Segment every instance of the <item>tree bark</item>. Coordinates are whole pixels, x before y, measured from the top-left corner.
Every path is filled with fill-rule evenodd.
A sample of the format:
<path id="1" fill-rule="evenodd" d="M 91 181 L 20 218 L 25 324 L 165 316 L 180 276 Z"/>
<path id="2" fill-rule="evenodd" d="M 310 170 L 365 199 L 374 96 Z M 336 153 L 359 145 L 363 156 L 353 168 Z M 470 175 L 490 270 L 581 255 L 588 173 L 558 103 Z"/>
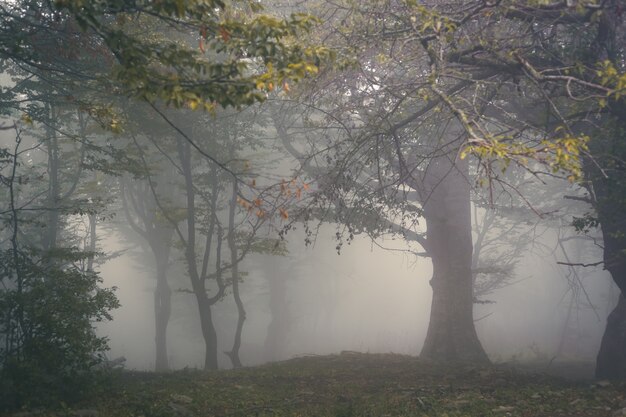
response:
<path id="1" fill-rule="evenodd" d="M 594 207 L 597 212 L 597 218 L 603 234 L 603 254 L 605 268 L 621 291 L 618 304 L 608 317 L 596 364 L 596 378 L 626 379 L 626 302 L 623 297 L 626 292 L 626 202 L 624 198 L 626 190 L 624 159 L 626 155 L 626 103 L 622 100 L 610 98 L 607 108 L 611 117 L 606 119 L 600 124 L 606 131 L 594 131 L 590 145 L 590 150 L 594 160 L 584 159 L 583 169 L 587 180 L 591 181 Z M 604 6 L 606 11 L 598 16 L 596 38 L 592 46 L 590 64 L 608 60 L 612 62 L 616 68 L 621 68 L 620 53 L 623 49 L 619 39 L 623 39 L 623 20 L 621 16 L 621 2 L 617 0 L 608 0 Z M 599 173 L 598 166 L 602 167 L 604 171 Z"/>
<path id="2" fill-rule="evenodd" d="M 420 356 L 428 359 L 458 362 L 487 363 L 489 360 L 477 336 L 473 322 L 472 253 L 470 190 L 467 161 L 452 161 L 454 154 L 435 158 L 431 161 L 426 173 L 427 188 L 431 191 L 424 203 L 424 215 L 427 226 L 428 249 L 433 265 L 433 275 L 430 282 L 433 290 L 433 296 L 429 326 L 423 348 Z"/>
<path id="3" fill-rule="evenodd" d="M 626 300 L 623 295 L 620 295 L 618 304 L 610 314 L 607 319 L 607 323 L 596 362 L 596 377 L 599 379 L 624 379 L 626 376 L 626 347 Z"/>
<path id="4" fill-rule="evenodd" d="M 217 333 L 212 318 L 212 312 L 210 304 L 206 298 L 197 297 L 202 334 L 205 344 L 205 353 L 204 370 L 214 370 L 218 369 L 218 360 Z"/>
<path id="5" fill-rule="evenodd" d="M 608 178 L 596 173 L 591 175 L 593 182 L 593 190 L 595 197 L 595 205 L 603 236 L 603 255 L 605 269 L 611 274 L 612 278 L 620 290 L 620 298 L 618 304 L 608 317 L 605 331 L 597 358 L 596 369 L 596 377 L 603 379 L 626 379 L 626 303 L 624 296 L 626 289 L 626 215 L 624 211 L 624 192 L 626 192 L 626 185 L 623 181 L 623 172 L 612 172 Z M 615 157 L 624 157 L 623 143 L 605 150 L 607 152 L 612 151 Z M 621 152 L 617 150 L 621 146 Z"/>

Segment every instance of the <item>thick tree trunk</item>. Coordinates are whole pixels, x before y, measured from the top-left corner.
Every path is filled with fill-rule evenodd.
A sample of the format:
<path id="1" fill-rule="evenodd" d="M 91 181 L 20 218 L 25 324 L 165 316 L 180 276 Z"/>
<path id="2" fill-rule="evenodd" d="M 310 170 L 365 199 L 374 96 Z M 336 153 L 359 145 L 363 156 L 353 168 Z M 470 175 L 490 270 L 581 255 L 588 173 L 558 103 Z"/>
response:
<path id="1" fill-rule="evenodd" d="M 431 281 L 433 296 L 429 326 L 421 357 L 436 360 L 459 362 L 485 363 L 489 361 L 478 339 L 473 322 L 472 259 L 472 250 L 470 188 L 467 172 L 468 166 L 466 161 L 459 161 L 455 164 L 449 158 L 455 157 L 449 155 L 432 160 L 427 171 L 427 182 L 431 191 L 424 204 L 424 215 L 427 225 L 428 252 L 431 256 L 433 265 L 433 275 Z"/>
<path id="2" fill-rule="evenodd" d="M 607 318 L 607 324 L 596 363 L 596 378 L 626 379 L 626 302 L 623 297 L 626 292 L 626 198 L 626 189 L 624 159 L 626 155 L 626 106 L 625 101 L 611 98 L 607 107 L 611 116 L 600 123 L 593 121 L 608 130 L 594 132 L 589 146 L 594 159 L 585 158 L 583 167 L 587 181 L 591 180 L 593 188 L 591 195 L 595 198 L 594 204 L 603 235 L 604 255 L 604 265 L 621 291 L 620 298 L 617 306 Z M 613 12 L 599 14 L 597 35 L 591 53 L 591 64 L 607 59 L 620 69 L 622 62 L 619 53 L 623 50 L 618 32 L 623 32 L 623 20 L 620 13 Z M 620 10 L 622 1 L 610 0 L 603 6 L 608 10 Z M 598 172 L 597 166 L 603 167 L 604 172 Z"/>
<path id="3" fill-rule="evenodd" d="M 615 125 L 602 136 L 602 132 L 596 133 L 590 147 L 594 160 L 585 159 L 583 167 L 587 179 L 591 180 L 594 205 L 603 236 L 603 256 L 604 266 L 620 290 L 620 300 L 617 306 L 608 317 L 607 324 L 597 359 L 596 374 L 597 378 L 626 379 L 626 303 L 623 298 L 626 293 L 626 171 L 623 162 L 626 157 L 626 103 L 611 103 L 612 120 L 606 120 L 605 126 Z M 605 172 L 598 172 L 597 165 L 604 167 Z"/>
<path id="4" fill-rule="evenodd" d="M 597 357 L 596 368 L 596 377 L 600 379 L 626 379 L 626 300 L 623 295 L 620 295 L 618 304 L 610 314 L 607 319 L 607 325 L 602 340 L 600 350 Z"/>
<path id="5" fill-rule="evenodd" d="M 624 296 L 626 288 L 626 213 L 622 212 L 624 206 L 623 199 L 624 185 L 620 183 L 620 177 L 605 179 L 601 178 L 594 181 L 594 190 L 596 197 L 596 205 L 598 212 L 598 218 L 603 232 L 604 258 L 605 269 L 609 272 L 620 290 L 620 298 L 618 304 L 608 317 L 605 331 L 597 358 L 596 369 L 596 377 L 602 379 L 626 379 L 626 303 Z"/>

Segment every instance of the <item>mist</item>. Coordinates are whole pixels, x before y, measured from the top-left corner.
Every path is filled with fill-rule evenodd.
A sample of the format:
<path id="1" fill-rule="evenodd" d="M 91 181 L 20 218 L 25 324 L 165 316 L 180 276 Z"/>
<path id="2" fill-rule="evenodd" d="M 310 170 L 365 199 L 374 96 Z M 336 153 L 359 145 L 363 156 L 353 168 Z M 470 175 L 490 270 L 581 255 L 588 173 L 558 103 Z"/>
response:
<path id="1" fill-rule="evenodd" d="M 626 415 L 622 382 L 626 377 L 626 24 L 620 1 L 555 2 L 426 0 L 328 1 L 64 1 L 0 0 L 0 412 L 55 413 L 80 416 L 145 415 L 450 415 Z"/>
<path id="2" fill-rule="evenodd" d="M 417 355 L 421 350 L 428 326 L 432 290 L 429 283 L 433 272 L 429 259 L 415 255 L 402 239 L 391 236 L 375 240 L 360 235 L 338 254 L 334 242 L 336 225 L 324 225 L 314 243 L 307 245 L 300 230 L 292 232 L 286 237 L 288 253 L 284 256 L 252 255 L 240 267 L 247 273 L 241 288 L 247 311 L 241 356 L 246 366 L 310 355 L 336 354 L 345 351 Z M 496 363 L 571 360 L 593 362 L 598 351 L 607 316 L 616 304 L 616 290 L 607 273 L 599 269 L 573 277 L 568 267 L 557 265 L 555 255 L 544 250 L 529 248 L 515 268 L 512 282 L 488 295 L 489 303 L 475 305 L 475 321 L 478 334 L 490 358 Z M 135 259 L 122 255 L 103 264 L 104 285 L 115 287 L 122 306 L 113 313 L 113 321 L 98 326 L 98 332 L 110 339 L 109 358 L 125 356 L 128 369 L 149 370 L 154 369 L 154 281 L 149 258 Z M 169 359 L 172 369 L 202 368 L 203 346 L 193 295 L 174 291 L 172 316 L 168 330 Z M 227 296 L 216 308 L 216 324 L 221 334 L 219 352 L 228 350 L 234 336 L 237 310 Z M 271 310 L 272 282 L 284 298 L 281 316 L 273 317 Z M 184 265 L 175 260 L 171 268 L 171 280 L 185 289 Z M 102 241 L 108 252 L 128 249 L 113 232 Z M 557 237 L 554 232 L 536 241 L 536 246 L 554 247 Z M 268 343 L 268 329 L 273 319 L 282 327 L 273 332 L 281 338 Z M 232 367 L 226 355 L 220 355 L 220 368 Z"/>

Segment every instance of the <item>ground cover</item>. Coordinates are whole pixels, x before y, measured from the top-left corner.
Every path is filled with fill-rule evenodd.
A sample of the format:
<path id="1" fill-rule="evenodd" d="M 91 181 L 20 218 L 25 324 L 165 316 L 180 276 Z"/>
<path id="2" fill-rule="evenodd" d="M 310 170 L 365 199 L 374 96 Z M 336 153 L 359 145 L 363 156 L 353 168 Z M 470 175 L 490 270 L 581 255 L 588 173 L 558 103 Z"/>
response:
<path id="1" fill-rule="evenodd" d="M 421 416 L 539 416 L 585 416 L 594 417 L 626 415 L 626 384 L 605 381 L 575 380 L 547 375 L 535 366 L 515 367 L 508 365 L 485 367 L 464 366 L 456 367 L 433 363 L 407 356 L 391 354 L 366 354 L 344 351 L 341 355 L 303 357 L 277 363 L 235 370 L 209 372 L 189 370 L 158 374 L 143 372 L 120 372 L 112 376 L 112 381 L 103 391 L 79 404 L 61 410 L 40 412 L 40 416 L 120 417 L 211 416 Z M 34 411 L 22 412 L 21 416 L 34 415 Z"/>

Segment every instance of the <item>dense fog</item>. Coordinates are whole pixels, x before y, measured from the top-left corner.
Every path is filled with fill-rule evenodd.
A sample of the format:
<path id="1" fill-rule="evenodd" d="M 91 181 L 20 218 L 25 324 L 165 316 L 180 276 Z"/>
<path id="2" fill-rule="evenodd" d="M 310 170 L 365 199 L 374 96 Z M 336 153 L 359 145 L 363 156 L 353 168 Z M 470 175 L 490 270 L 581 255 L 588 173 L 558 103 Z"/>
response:
<path id="1" fill-rule="evenodd" d="M 0 411 L 63 409 L 64 415 L 248 415 L 252 412 L 285 415 L 338 415 L 495 415 L 626 415 L 625 392 L 609 381 L 626 380 L 626 17 L 624 0 L 590 1 L 325 0 L 305 1 L 153 0 L 0 0 Z M 287 403 L 269 391 L 246 397 L 247 406 L 226 397 L 174 392 L 160 397 L 159 384 L 186 384 L 197 378 L 240 390 L 230 377 L 263 381 L 284 372 L 270 387 L 289 383 L 294 397 Z M 526 380 L 522 370 L 601 381 L 602 392 L 581 394 L 568 382 L 543 381 L 568 400 L 538 404 L 552 392 Z M 359 382 L 379 379 L 351 371 L 384 371 L 379 388 L 345 383 L 354 393 L 334 392 L 335 370 L 344 367 Z M 308 375 L 291 384 L 292 365 L 325 381 L 302 392 Z M 114 412 L 98 398 L 105 390 L 124 403 Z M 96 401 L 98 410 L 72 411 L 82 401 Z M 331 401 L 315 411 L 311 395 Z M 132 399 L 146 382 L 146 397 Z M 475 403 L 464 398 L 473 389 Z M 374 400 L 368 392 L 386 393 Z"/>
<path id="2" fill-rule="evenodd" d="M 390 236 L 374 241 L 364 236 L 358 237 L 338 255 L 334 243 L 335 227 L 326 224 L 314 244 L 306 246 L 302 233 L 292 232 L 287 236 L 289 253 L 285 256 L 253 255 L 243 263 L 242 268 L 247 274 L 241 287 L 247 315 L 243 333 L 242 360 L 248 366 L 305 355 L 320 355 L 350 351 L 419 355 L 427 331 L 432 290 L 429 284 L 432 268 L 428 259 L 414 255 L 401 239 Z M 476 328 L 486 351 L 494 362 L 539 362 L 546 365 L 553 360 L 593 361 L 598 351 L 607 316 L 617 301 L 617 292 L 607 273 L 598 268 L 577 271 L 575 277 L 568 266 L 555 265 L 564 255 L 555 246 L 557 238 L 554 231 L 549 231 L 524 253 L 508 286 L 496 290 L 487 297 L 490 303 L 475 305 Z M 130 369 L 150 370 L 154 368 L 154 281 L 150 256 L 133 257 L 124 254 L 103 264 L 102 269 L 105 285 L 115 286 L 122 306 L 113 313 L 114 321 L 98 325 L 98 332 L 110 338 L 110 358 L 124 356 Z M 169 360 L 173 369 L 203 367 L 203 345 L 195 302 L 191 294 L 174 291 L 172 316 L 168 330 Z M 220 352 L 229 350 L 234 334 L 237 311 L 231 299 L 227 297 L 216 306 L 215 318 L 219 336 Z M 172 288 L 189 288 L 183 265 L 174 260 L 171 270 Z M 101 243 L 112 251 L 129 250 L 115 233 L 108 233 Z M 227 355 L 219 356 L 221 368 L 231 368 Z M 267 334 L 273 320 L 278 328 Z M 276 313 L 272 313 L 272 302 L 277 303 Z M 594 251 L 593 247 L 585 246 L 582 250 Z"/>
<path id="3" fill-rule="evenodd" d="M 387 233 L 375 238 L 363 233 L 345 241 L 345 226 L 330 221 L 314 220 L 314 234 L 307 235 L 302 222 L 273 218 L 255 234 L 285 248 L 279 255 L 251 253 L 239 263 L 241 297 L 246 310 L 240 355 L 244 367 L 306 355 L 322 355 L 350 351 L 418 355 L 422 349 L 429 323 L 432 295 L 432 266 L 428 256 L 418 244 L 409 242 L 401 234 Z M 550 212 L 545 215 L 533 211 L 532 202 L 522 208 L 523 216 L 511 215 L 484 204 L 485 187 L 476 186 L 472 211 L 474 245 L 487 216 L 504 219 L 504 223 L 490 225 L 487 233 L 511 235 L 513 239 L 494 239 L 481 256 L 497 259 L 499 251 L 508 267 L 503 281 L 495 284 L 474 303 L 474 322 L 480 340 L 491 361 L 498 363 L 538 362 L 549 366 L 554 360 L 592 362 L 597 354 L 608 315 L 617 302 L 617 289 L 601 266 L 585 267 L 561 265 L 557 262 L 592 261 L 602 256 L 594 234 L 575 232 L 569 223 L 574 216 L 584 211 L 584 205 L 569 202 L 560 196 L 549 202 Z M 121 306 L 112 312 L 112 320 L 97 323 L 97 334 L 108 339 L 110 360 L 123 357 L 127 369 L 153 370 L 155 366 L 155 258 L 144 241 L 129 226 L 127 217 L 116 194 L 106 194 L 114 206 L 98 223 L 97 248 L 103 255 L 97 267 L 105 287 L 114 289 Z M 196 302 L 192 293 L 183 252 L 175 245 L 168 262 L 167 279 L 172 290 L 171 315 L 167 329 L 168 362 L 171 369 L 202 368 L 204 363 L 204 346 Z M 219 368 L 231 368 L 232 364 L 226 354 L 232 345 L 237 321 L 237 309 L 232 298 L 232 289 L 228 288 L 213 308 L 213 317 L 217 335 Z M 280 159 L 268 152 L 254 156 L 257 164 L 268 163 L 264 169 L 270 179 L 283 181 L 299 165 L 283 151 Z M 84 215 L 73 215 L 67 223 L 89 238 L 88 221 Z M 178 180 L 157 174 L 160 170 L 171 173 L 171 161 L 161 158 L 162 168 L 151 168 L 163 183 Z M 32 164 L 45 161 L 45 155 L 36 148 L 28 154 Z M 412 230 L 426 232 L 424 221 L 419 219 Z M 272 130 L 262 130 L 265 143 L 272 140 Z M 9 146 L 14 139 L 5 132 L 2 146 Z M 239 216 L 247 217 L 245 208 L 240 208 Z M 515 246 L 515 255 L 505 254 Z M 559 186 L 558 180 L 546 188 Z"/>

